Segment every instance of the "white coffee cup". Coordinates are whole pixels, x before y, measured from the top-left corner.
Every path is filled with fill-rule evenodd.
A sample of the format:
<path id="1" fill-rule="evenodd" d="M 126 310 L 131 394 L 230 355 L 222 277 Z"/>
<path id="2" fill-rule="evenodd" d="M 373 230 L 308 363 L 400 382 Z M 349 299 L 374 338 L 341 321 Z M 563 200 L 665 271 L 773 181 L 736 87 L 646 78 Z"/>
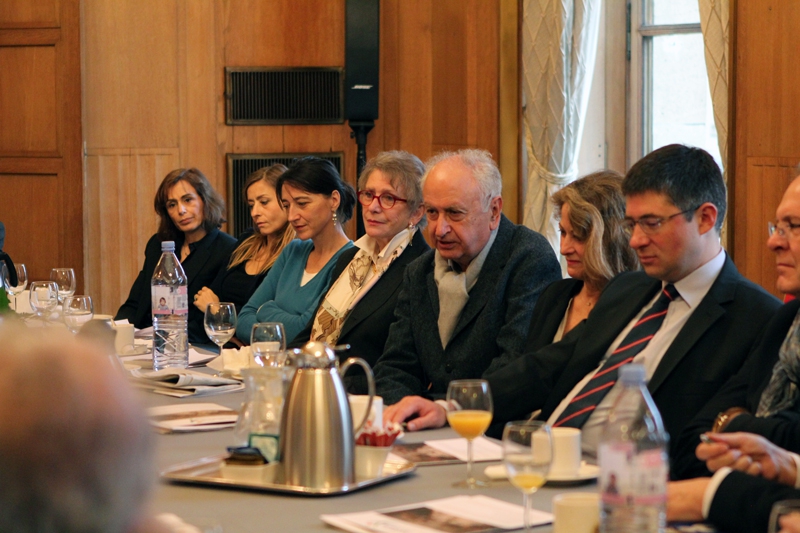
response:
<path id="1" fill-rule="evenodd" d="M 559 494 L 553 497 L 554 533 L 597 533 L 599 525 L 599 494 L 593 493 L 576 492 Z"/>
<path id="2" fill-rule="evenodd" d="M 553 444 L 553 458 L 550 470 L 549 475 L 553 477 L 563 478 L 576 477 L 579 473 L 581 462 L 581 431 L 576 428 L 561 427 L 551 428 Z"/>
<path id="3" fill-rule="evenodd" d="M 354 428 L 360 424 L 364 417 L 369 399 L 369 395 L 348 395 L 353 421 Z M 382 397 L 374 396 L 370 415 L 368 419 L 372 426 L 383 427 L 383 402 Z"/>
<path id="4" fill-rule="evenodd" d="M 116 332 L 115 341 L 115 349 L 118 354 L 124 354 L 131 349 L 130 347 L 134 345 L 134 326 L 131 324 L 115 324 L 114 328 Z"/>

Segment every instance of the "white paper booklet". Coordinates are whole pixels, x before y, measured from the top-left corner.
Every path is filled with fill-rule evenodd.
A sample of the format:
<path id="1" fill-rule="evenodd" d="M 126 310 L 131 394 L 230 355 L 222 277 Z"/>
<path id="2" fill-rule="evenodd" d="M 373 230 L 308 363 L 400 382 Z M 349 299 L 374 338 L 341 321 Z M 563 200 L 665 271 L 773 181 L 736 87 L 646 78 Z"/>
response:
<path id="1" fill-rule="evenodd" d="M 168 368 L 157 371 L 131 370 L 131 375 L 136 385 L 151 389 L 157 393 L 179 397 L 208 395 L 241 390 L 245 387 L 242 382 L 232 379 L 219 377 L 187 369 Z"/>
<path id="2" fill-rule="evenodd" d="M 509 503 L 482 495 L 462 495 L 453 497 L 423 502 L 416 504 L 382 510 L 320 516 L 323 521 L 338 528 L 357 533 L 433 533 L 437 532 L 458 533 L 496 533 L 523 528 L 523 506 Z M 542 511 L 532 510 L 530 516 L 532 525 L 536 526 L 551 523 L 554 515 Z"/>
<path id="3" fill-rule="evenodd" d="M 210 431 L 232 427 L 235 425 L 238 415 L 236 411 L 218 404 L 208 403 L 190 403 L 178 405 L 161 406 L 148 409 L 148 416 L 152 425 L 160 431 L 165 433 L 176 432 Z"/>

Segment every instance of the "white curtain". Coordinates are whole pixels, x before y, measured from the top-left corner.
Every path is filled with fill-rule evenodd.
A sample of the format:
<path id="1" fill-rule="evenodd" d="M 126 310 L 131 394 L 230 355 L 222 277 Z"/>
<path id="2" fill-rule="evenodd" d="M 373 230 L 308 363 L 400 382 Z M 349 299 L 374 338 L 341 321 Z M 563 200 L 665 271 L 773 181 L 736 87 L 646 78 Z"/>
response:
<path id="1" fill-rule="evenodd" d="M 705 51 L 705 59 L 720 152 L 723 165 L 727 170 L 728 164 L 727 154 L 728 124 L 728 72 L 730 0 L 698 0 Z"/>
<path id="2" fill-rule="evenodd" d="M 601 0 L 525 0 L 523 6 L 522 45 L 524 115 L 523 119 L 527 162 L 527 183 L 524 200 L 524 224 L 546 236 L 558 254 L 559 244 L 557 228 L 549 198 L 556 191 L 577 177 L 577 160 L 595 62 Z"/>

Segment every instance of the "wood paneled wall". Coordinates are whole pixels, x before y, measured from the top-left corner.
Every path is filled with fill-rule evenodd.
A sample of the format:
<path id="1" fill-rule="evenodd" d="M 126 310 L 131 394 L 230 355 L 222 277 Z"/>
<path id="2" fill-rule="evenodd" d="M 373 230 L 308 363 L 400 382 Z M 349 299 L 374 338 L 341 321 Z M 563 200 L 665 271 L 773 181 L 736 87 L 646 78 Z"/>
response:
<path id="1" fill-rule="evenodd" d="M 83 291 L 83 220 L 81 154 L 81 104 L 79 30 L 80 23 L 79 0 L 2 0 L 0 4 L 0 220 L 5 224 L 7 232 L 4 248 L 16 262 L 26 264 L 30 280 L 48 280 L 50 269 L 57 267 L 73 267 L 77 273 L 77 291 Z"/>
<path id="2" fill-rule="evenodd" d="M 311 126 L 225 126 L 224 66 L 344 66 L 344 0 L 84 0 L 82 22 L 87 225 L 85 234 L 87 265 L 87 290 L 106 314 L 117 311 L 142 263 L 144 245 L 156 226 L 151 198 L 164 175 L 174 167 L 196 166 L 205 172 L 219 192 L 226 192 L 226 153 L 344 151 L 344 177 L 355 183 L 356 147 L 347 124 Z M 368 138 L 368 157 L 383 149 L 405 149 L 425 159 L 441 150 L 479 146 L 498 156 L 499 19 L 501 0 L 381 0 L 381 43 L 380 118 Z"/>
<path id="3" fill-rule="evenodd" d="M 775 211 L 800 159 L 800 130 L 797 118 L 800 114 L 800 74 L 793 60 L 800 55 L 800 44 L 794 32 L 800 24 L 800 3 L 793 0 L 773 0 L 769 2 L 752 2 L 744 0 L 734 2 L 734 90 L 733 123 L 734 139 L 732 167 L 735 171 L 731 195 L 733 199 L 729 219 L 733 227 L 733 255 L 737 266 L 744 275 L 777 295 L 775 287 L 776 270 L 774 255 L 766 248 L 767 222 L 775 219 Z"/>

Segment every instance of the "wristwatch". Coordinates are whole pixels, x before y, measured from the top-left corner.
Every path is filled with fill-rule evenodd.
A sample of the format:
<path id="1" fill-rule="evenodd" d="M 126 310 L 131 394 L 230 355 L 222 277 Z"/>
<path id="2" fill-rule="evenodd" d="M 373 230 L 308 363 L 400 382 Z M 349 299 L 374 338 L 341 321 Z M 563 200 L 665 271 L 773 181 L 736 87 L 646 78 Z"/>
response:
<path id="1" fill-rule="evenodd" d="M 749 414 L 748 410 L 741 407 L 732 407 L 723 412 L 719 413 L 713 423 L 711 429 L 711 433 L 716 433 L 723 432 L 734 418 L 742 414 Z"/>

